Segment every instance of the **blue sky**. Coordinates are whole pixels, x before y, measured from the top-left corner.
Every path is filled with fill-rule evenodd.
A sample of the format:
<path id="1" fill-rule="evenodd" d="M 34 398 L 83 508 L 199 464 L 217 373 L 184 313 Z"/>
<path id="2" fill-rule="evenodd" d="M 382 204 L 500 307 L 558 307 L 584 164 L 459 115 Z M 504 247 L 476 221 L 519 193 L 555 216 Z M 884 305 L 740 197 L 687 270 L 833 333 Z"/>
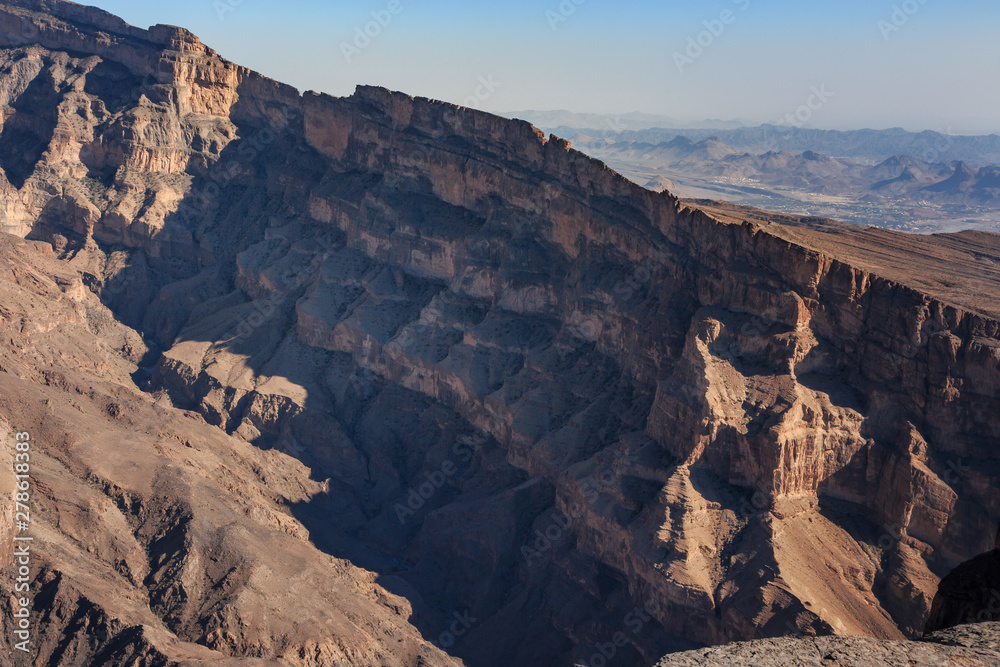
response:
<path id="1" fill-rule="evenodd" d="M 844 0 L 833 2 L 774 0 L 643 1 L 639 0 L 507 0 L 503 2 L 439 0 L 353 0 L 269 2 L 262 0 L 98 0 L 93 3 L 141 27 L 163 22 L 187 27 L 225 57 L 300 88 L 348 96 L 360 82 L 495 111 L 554 109 L 614 114 L 636 111 L 670 116 L 686 123 L 710 118 L 770 123 L 798 110 L 805 126 L 835 129 L 901 127 L 965 133 L 1000 132 L 1000 39 L 1000 3 L 977 0 Z M 810 92 L 815 88 L 830 93 L 822 103 Z M 367 27 L 373 38 L 357 37 Z"/>

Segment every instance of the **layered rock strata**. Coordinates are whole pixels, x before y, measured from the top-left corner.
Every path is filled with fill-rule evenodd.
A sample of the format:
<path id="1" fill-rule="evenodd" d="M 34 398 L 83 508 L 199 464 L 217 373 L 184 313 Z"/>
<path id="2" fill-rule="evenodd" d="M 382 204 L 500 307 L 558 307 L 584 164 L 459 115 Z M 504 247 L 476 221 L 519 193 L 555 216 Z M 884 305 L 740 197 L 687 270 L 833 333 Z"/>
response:
<path id="1" fill-rule="evenodd" d="M 183 29 L 157 26 L 145 32 L 71 3 L 21 0 L 0 5 L 1 229 L 43 242 L 135 337 L 135 379 L 151 396 L 208 424 L 197 435 L 244 453 L 266 480 L 289 475 L 270 466 L 302 466 L 310 490 L 267 497 L 309 535 L 303 546 L 364 568 L 374 602 L 385 600 L 427 640 L 472 664 L 572 664 L 619 636 L 615 660 L 631 665 L 686 646 L 792 634 L 859 634 L 894 640 L 922 632 L 940 576 L 990 546 L 1000 514 L 997 416 L 1000 412 L 1000 326 L 971 290 L 943 293 L 859 264 L 833 244 L 819 249 L 774 225 L 709 214 L 633 185 L 603 165 L 525 123 L 366 86 L 347 99 L 299 92 L 225 61 Z M 180 639 L 231 655 L 277 659 L 294 646 L 303 664 L 334 664 L 335 649 L 265 639 L 289 609 L 243 615 L 226 625 L 208 609 L 232 603 L 223 573 L 185 539 L 163 544 L 162 558 L 140 577 L 168 589 L 149 607 Z M 141 507 L 115 498 L 160 497 L 156 487 L 121 490 L 123 471 L 108 470 L 95 483 L 142 538 L 188 535 L 186 508 L 167 511 L 146 531 Z M 388 639 L 359 640 L 349 664 L 367 664 L 392 653 Z M 210 605 L 193 610 L 187 576 L 211 583 Z M 238 496 L 257 482 L 212 478 L 213 493 Z M 321 613 L 339 614 L 340 601 L 309 597 L 307 581 L 300 592 Z M 993 266 L 996 247 L 981 243 L 965 262 Z M 280 547 L 263 545 L 255 556 L 271 570 Z M 888 253 L 902 258 L 912 247 L 901 239 Z M 207 549 L 223 538 L 208 531 L 199 543 Z M 425 649 L 407 644 L 401 665 Z"/>

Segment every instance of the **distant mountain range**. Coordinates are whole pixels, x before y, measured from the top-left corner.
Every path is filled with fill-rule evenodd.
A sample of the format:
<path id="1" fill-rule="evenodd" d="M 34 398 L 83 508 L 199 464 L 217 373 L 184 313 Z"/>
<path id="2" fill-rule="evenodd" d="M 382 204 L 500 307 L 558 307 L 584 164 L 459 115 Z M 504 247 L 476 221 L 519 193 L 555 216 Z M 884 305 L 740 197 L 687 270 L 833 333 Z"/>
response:
<path id="1" fill-rule="evenodd" d="M 691 126 L 707 129 L 738 129 L 746 125 L 738 120 L 722 120 L 714 119 L 702 120 L 695 123 L 689 123 L 667 116 L 637 112 L 631 112 L 619 115 L 607 114 L 578 113 L 565 110 L 544 111 L 536 110 L 506 112 L 498 114 L 504 117 L 525 120 L 542 129 L 583 130 L 606 132 L 613 134 L 625 131 L 634 131 L 674 127 Z"/>
<path id="2" fill-rule="evenodd" d="M 745 131 L 716 132 L 703 139 L 693 139 L 689 134 L 676 134 L 658 144 L 624 137 L 661 136 L 662 130 L 621 134 L 614 139 L 581 132 L 574 134 L 575 146 L 602 160 L 637 183 L 656 191 L 668 190 L 685 197 L 722 199 L 789 212 L 799 212 L 803 205 L 834 207 L 823 210 L 823 215 L 872 225 L 913 229 L 912 221 L 929 221 L 949 227 L 957 223 L 963 228 L 992 228 L 1000 219 L 1000 165 L 975 165 L 965 160 L 927 160 L 901 152 L 876 161 L 867 157 L 880 154 L 871 148 L 861 157 L 834 157 L 814 149 L 795 151 L 778 149 L 756 152 L 731 145 L 723 137 L 749 137 Z M 975 146 L 972 137 L 958 137 L 952 146 L 953 152 L 969 155 Z M 899 135 L 897 145 L 917 146 L 913 135 Z M 987 156 L 986 146 L 994 137 L 983 137 L 978 155 Z M 840 133 L 842 146 L 859 138 L 848 133 Z M 885 137 L 886 151 L 892 142 Z M 969 140 L 959 146 L 957 139 Z M 860 144 L 854 152 L 863 152 Z"/>
<path id="3" fill-rule="evenodd" d="M 696 129 L 643 126 L 628 116 L 615 118 L 595 117 L 591 128 L 567 122 L 558 114 L 547 117 L 540 113 L 534 117 L 517 116 L 534 124 L 541 129 L 577 143 L 584 142 L 592 144 L 594 140 L 618 143 L 662 144 L 680 135 L 697 142 L 713 137 L 738 151 L 763 154 L 772 151 L 799 153 L 812 150 L 827 155 L 879 163 L 896 155 L 909 155 L 930 163 L 962 161 L 974 166 L 1000 164 L 1000 135 L 954 135 L 938 131 L 911 132 L 898 128 L 882 130 L 853 130 L 849 131 L 809 129 L 765 124 L 757 127 L 732 127 L 721 121 Z"/>
<path id="4" fill-rule="evenodd" d="M 694 175 L 733 179 L 752 179 L 771 186 L 802 189 L 825 194 L 878 193 L 895 196 L 911 195 L 926 198 L 954 198 L 990 202 L 1000 200 L 1000 166 L 987 166 L 976 169 L 961 161 L 946 163 L 931 163 L 905 155 L 895 155 L 875 165 L 847 158 L 835 158 L 810 150 L 798 154 L 786 151 L 771 151 L 761 154 L 741 152 L 713 137 L 697 142 L 679 135 L 669 142 L 656 145 L 641 143 L 623 143 L 610 145 L 603 152 L 604 156 L 631 163 L 657 163 Z"/>

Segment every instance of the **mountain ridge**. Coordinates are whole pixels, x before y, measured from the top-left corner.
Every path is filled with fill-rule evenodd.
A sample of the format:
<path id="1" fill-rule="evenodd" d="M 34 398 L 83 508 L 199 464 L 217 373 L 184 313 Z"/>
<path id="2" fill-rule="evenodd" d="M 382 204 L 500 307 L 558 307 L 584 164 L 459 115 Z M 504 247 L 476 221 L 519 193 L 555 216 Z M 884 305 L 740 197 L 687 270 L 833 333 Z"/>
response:
<path id="1" fill-rule="evenodd" d="M 765 124 L 760 126 L 731 129 L 723 128 L 654 128 L 638 130 L 598 127 L 593 128 L 549 127 L 544 128 L 575 140 L 578 136 L 593 136 L 616 141 L 658 144 L 677 136 L 683 136 L 698 142 L 714 135 L 738 150 L 762 153 L 772 150 L 781 150 L 800 153 L 807 150 L 813 150 L 836 157 L 846 157 L 880 162 L 899 154 L 907 154 L 930 162 L 962 160 L 977 166 L 1000 163 L 1000 134 L 976 135 L 960 135 L 930 130 L 911 132 L 897 128 L 882 130 L 824 130 L 782 125 Z"/>
<path id="2" fill-rule="evenodd" d="M 634 181 L 654 190 L 662 189 L 662 181 L 670 182 L 675 194 L 688 198 L 730 199 L 741 204 L 801 214 L 808 210 L 827 217 L 840 217 L 851 222 L 926 232 L 968 229 L 995 229 L 1000 223 L 1000 191 L 994 165 L 973 169 L 964 162 L 928 162 L 906 155 L 894 155 L 874 165 L 871 161 L 844 157 L 836 158 L 809 149 L 800 153 L 770 150 L 760 154 L 740 151 L 720 141 L 717 134 L 696 142 L 682 135 L 660 144 L 615 140 L 577 135 L 583 150 L 607 162 Z"/>

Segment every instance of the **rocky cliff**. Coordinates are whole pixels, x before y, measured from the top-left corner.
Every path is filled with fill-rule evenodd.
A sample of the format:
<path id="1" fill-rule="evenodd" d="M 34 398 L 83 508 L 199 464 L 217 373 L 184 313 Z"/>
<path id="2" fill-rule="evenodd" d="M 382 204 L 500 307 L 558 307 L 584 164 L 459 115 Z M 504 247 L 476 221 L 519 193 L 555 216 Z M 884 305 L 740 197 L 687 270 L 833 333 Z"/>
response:
<path id="1" fill-rule="evenodd" d="M 925 631 L 931 633 L 968 623 L 977 623 L 1000 622 L 1000 533 L 998 533 L 996 547 L 993 551 L 979 556 L 961 565 L 950 573 L 942 580 L 933 603 Z"/>
<path id="2" fill-rule="evenodd" d="M 612 641 L 614 664 L 632 664 L 695 645 L 791 634 L 858 634 L 891 640 L 920 634 L 941 575 L 991 546 L 1000 514 L 997 420 L 1000 406 L 1000 282 L 975 283 L 948 269 L 929 282 L 911 270 L 917 245 L 901 235 L 865 243 L 892 258 L 872 268 L 854 250 L 786 226 L 686 207 L 669 194 L 647 191 L 529 124 L 366 86 L 347 99 L 299 92 L 227 62 L 182 29 L 158 25 L 145 32 L 73 3 L 21 0 L 0 5 L 0 227 L 53 253 L 50 265 L 94 309 L 113 314 L 122 346 L 89 344 L 96 371 L 143 409 L 131 429 L 191 430 L 169 447 L 147 440 L 149 463 L 122 438 L 109 462 L 98 444 L 63 435 L 50 439 L 55 473 L 81 485 L 107 526 L 43 519 L 53 548 L 67 538 L 135 588 L 131 608 L 104 602 L 108 584 L 55 558 L 39 579 L 39 612 L 72 617 L 84 597 L 100 618 L 76 625 L 52 623 L 40 660 L 81 659 L 101 651 L 198 651 L 318 665 L 463 660 L 468 664 L 570 665 Z M 69 407 L 86 382 L 59 380 L 78 356 L 51 349 L 49 377 L 18 365 L 18 392 L 53 392 Z M 931 241 L 986 277 L 1000 259 L 996 244 L 946 238 Z M 314 569 L 282 597 L 271 586 L 290 577 L 297 557 Z M 312 631 L 298 624 L 299 603 L 329 623 Z M 120 408 L 106 408 L 87 433 L 102 433 Z M 300 555 L 286 555 L 273 530 L 290 534 Z M 351 593 L 326 595 L 336 574 Z M 63 488 L 51 483 L 50 505 L 61 507 Z M 43 410 L 21 418 L 41 428 Z M 94 622 L 108 640 L 92 643 Z"/>

